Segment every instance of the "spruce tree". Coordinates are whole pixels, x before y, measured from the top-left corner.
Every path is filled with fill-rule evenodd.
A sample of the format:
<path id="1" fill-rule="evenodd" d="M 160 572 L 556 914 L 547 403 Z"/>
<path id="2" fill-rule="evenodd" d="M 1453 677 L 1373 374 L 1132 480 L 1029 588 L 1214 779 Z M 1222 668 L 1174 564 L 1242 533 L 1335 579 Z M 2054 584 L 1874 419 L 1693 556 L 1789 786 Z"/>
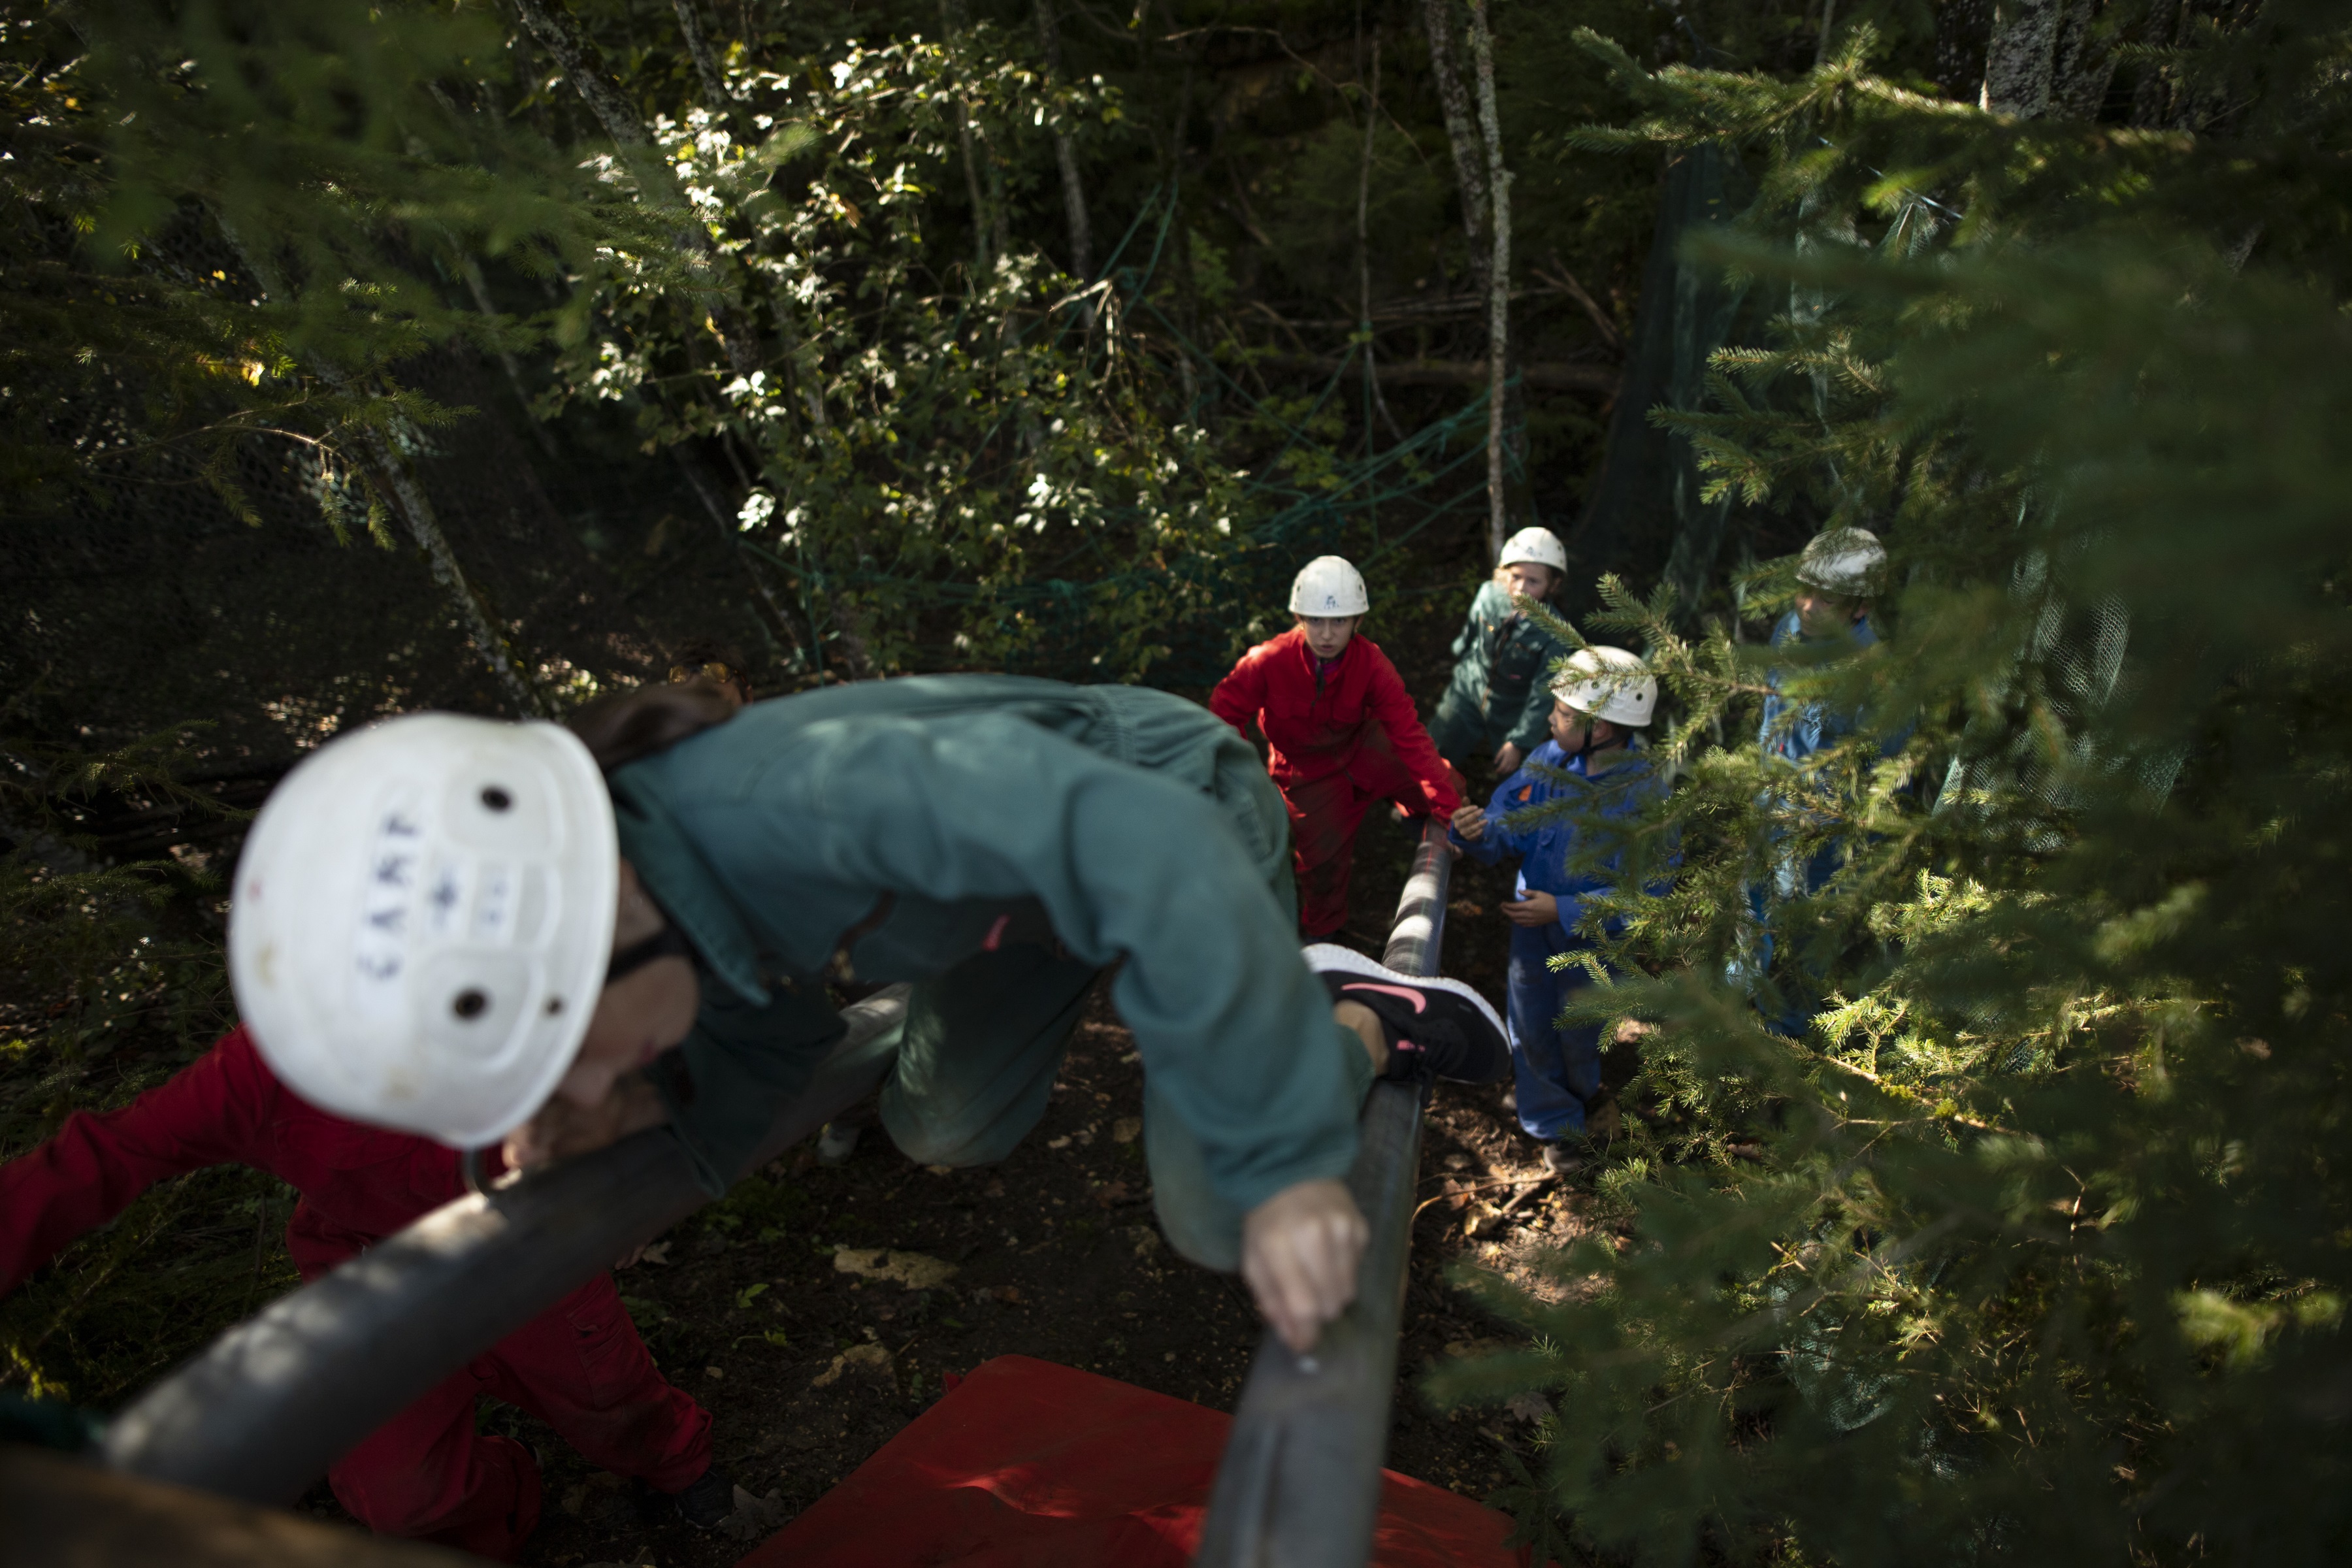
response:
<path id="1" fill-rule="evenodd" d="M 2317 1562 L 2352 1545 L 2342 1422 L 2352 1411 L 2347 1299 L 2347 800 L 2352 746 L 2343 497 L 2352 482 L 2343 163 L 2352 37 L 2336 8 L 2290 0 L 2192 24 L 2179 47 L 2126 57 L 2192 121 L 2161 129 L 1980 112 L 1873 75 L 1867 27 L 1802 74 L 1617 68 L 1646 112 L 1580 144 L 1727 148 L 1757 175 L 1756 204 L 1708 258 L 1787 297 L 1768 344 L 1717 354 L 1710 411 L 1673 417 L 1716 489 L 1765 512 L 1877 529 L 1894 553 L 1874 645 L 1761 641 L 1794 591 L 1791 559 L 1766 560 L 1693 607 L 1612 581 L 1582 633 L 1645 647 L 1671 692 L 1677 789 L 1635 838 L 1633 868 L 1591 919 L 1617 975 L 1580 1012 L 1649 1022 L 1628 1136 L 1599 1182 L 1608 1225 L 1552 1260 L 1543 1290 L 1480 1282 L 1533 1346 L 1439 1379 L 1454 1400 L 1540 1387 L 1556 1400 L 1538 1463 L 1508 1500 L 1544 1551 L 1653 1562 Z M 1759 698 L 1775 679 L 1794 700 L 1857 717 L 1854 734 L 1793 770 L 1756 745 Z M 1684 857 L 1670 893 L 1640 892 L 1675 843 Z M 1817 888 L 1786 873 L 1819 855 L 1831 872 Z"/>

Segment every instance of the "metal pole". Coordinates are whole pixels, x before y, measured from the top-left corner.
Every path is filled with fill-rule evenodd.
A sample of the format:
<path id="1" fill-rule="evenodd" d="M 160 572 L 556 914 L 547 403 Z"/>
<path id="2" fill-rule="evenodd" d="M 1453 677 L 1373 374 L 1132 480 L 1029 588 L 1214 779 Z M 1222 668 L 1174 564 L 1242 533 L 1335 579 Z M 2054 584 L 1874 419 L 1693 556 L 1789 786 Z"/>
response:
<path id="1" fill-rule="evenodd" d="M 231 1331 L 112 1420 L 100 1449 L 110 1468 L 253 1502 L 289 1504 L 332 1462 L 420 1394 L 625 1254 L 706 1203 L 683 1148 L 657 1128 L 498 1190 L 453 1201 Z M 817 1068 L 808 1089 L 781 1112 L 753 1166 L 787 1150 L 878 1084 L 895 1054 L 908 988 L 898 985 L 844 1011 L 846 1034 Z"/>
<path id="2" fill-rule="evenodd" d="M 1358 1157 L 1347 1181 L 1371 1229 L 1355 1302 L 1325 1331 L 1311 1354 L 1297 1356 L 1268 1331 L 1255 1360 L 1212 1493 L 1197 1563 L 1201 1568 L 1361 1568 L 1370 1559 L 1377 1517 L 1410 1245 L 1410 1222 L 1418 1166 L 1423 1100 L 1419 1088 L 1375 1083 L 1363 1111 Z M 1426 823 L 1382 960 L 1399 972 L 1426 975 L 1437 973 L 1451 867 L 1444 824 Z"/>

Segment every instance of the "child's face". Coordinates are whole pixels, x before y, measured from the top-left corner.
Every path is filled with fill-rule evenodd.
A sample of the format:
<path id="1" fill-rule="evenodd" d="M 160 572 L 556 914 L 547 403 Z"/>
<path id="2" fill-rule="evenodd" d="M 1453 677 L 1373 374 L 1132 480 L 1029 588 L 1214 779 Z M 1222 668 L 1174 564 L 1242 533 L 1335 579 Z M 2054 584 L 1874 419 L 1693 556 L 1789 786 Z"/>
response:
<path id="1" fill-rule="evenodd" d="M 1565 751 L 1573 753 L 1584 745 L 1592 721 L 1587 714 L 1556 699 L 1550 714 L 1549 730 L 1552 738 Z"/>
<path id="2" fill-rule="evenodd" d="M 1599 720 L 1556 699 L 1550 715 L 1549 729 L 1552 738 L 1568 752 L 1574 753 L 1590 743 L 1595 751 L 1606 750 L 1626 741 L 1629 731 L 1617 724 Z"/>
<path id="3" fill-rule="evenodd" d="M 1339 657 L 1354 636 L 1361 617 L 1323 617 L 1299 616 L 1298 623 L 1305 629 L 1306 640 L 1310 649 L 1318 659 L 1331 659 Z"/>
<path id="4" fill-rule="evenodd" d="M 1557 577 L 1552 569 L 1539 563 L 1512 563 L 1503 570 L 1503 585 L 1512 596 L 1540 600 L 1547 597 Z"/>
<path id="5" fill-rule="evenodd" d="M 619 1079 L 684 1039 L 698 1016 L 700 998 L 698 977 L 691 963 L 680 955 L 665 955 L 604 986 L 578 1054 L 556 1091 L 558 1097 L 585 1109 L 604 1100 Z M 659 910 L 645 893 L 630 862 L 622 859 L 614 952 L 659 931 L 667 922 Z"/>
<path id="6" fill-rule="evenodd" d="M 1808 585 L 1800 584 L 1795 601 L 1801 632 L 1809 637 L 1823 637 L 1842 633 L 1854 625 L 1868 612 L 1867 601 L 1833 594 Z"/>

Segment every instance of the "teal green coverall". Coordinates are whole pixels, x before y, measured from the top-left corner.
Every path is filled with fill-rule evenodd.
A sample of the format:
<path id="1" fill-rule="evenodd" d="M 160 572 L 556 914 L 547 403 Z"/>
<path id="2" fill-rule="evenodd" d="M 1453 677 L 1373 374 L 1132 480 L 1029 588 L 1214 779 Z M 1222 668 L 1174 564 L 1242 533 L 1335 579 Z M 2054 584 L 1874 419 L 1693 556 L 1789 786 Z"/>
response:
<path id="1" fill-rule="evenodd" d="M 1145 1146 L 1162 1225 L 1177 1250 L 1213 1268 L 1236 1267 L 1242 1215 L 1292 1184 L 1346 1173 L 1371 1068 L 1359 1039 L 1332 1022 L 1328 995 L 1300 958 L 1288 890 L 1285 807 L 1252 748 L 1206 710 L 1160 691 L 988 676 L 945 676 L 853 684 L 752 705 L 723 723 L 610 774 L 622 853 L 698 952 L 704 1004 L 682 1050 L 686 1082 L 663 1081 L 674 1127 L 709 1191 L 723 1191 L 842 1031 L 820 979 L 839 950 L 861 980 L 916 982 L 881 1119 L 904 1152 L 922 1163 L 978 1164 L 1003 1159 L 1042 1115 L 1076 1016 L 1097 973 L 1118 963 L 1112 998 L 1133 1032 L 1146 1070 Z"/>
<path id="2" fill-rule="evenodd" d="M 1516 608 L 1508 593 L 1491 580 L 1481 587 L 1452 649 L 1455 661 L 1450 681 L 1427 728 L 1442 756 L 1460 769 L 1485 763 L 1507 742 L 1528 754 L 1548 741 L 1552 698 L 1548 677 L 1554 662 L 1567 656 L 1568 648 Z"/>

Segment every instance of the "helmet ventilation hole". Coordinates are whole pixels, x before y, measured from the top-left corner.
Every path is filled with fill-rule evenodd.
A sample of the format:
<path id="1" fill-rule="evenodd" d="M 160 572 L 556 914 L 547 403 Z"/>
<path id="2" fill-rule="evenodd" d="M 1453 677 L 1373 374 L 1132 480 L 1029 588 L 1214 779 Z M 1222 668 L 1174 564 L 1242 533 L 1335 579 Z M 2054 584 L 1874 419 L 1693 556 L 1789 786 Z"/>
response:
<path id="1" fill-rule="evenodd" d="M 457 995 L 453 1002 L 453 1011 L 458 1018 L 470 1020 L 482 1015 L 489 1006 L 489 999 L 486 993 L 477 988 L 468 988 Z"/>
<path id="2" fill-rule="evenodd" d="M 544 1011 L 547 1016 L 553 1016 L 561 1014 L 564 1005 L 562 998 L 559 996 L 550 996 L 545 1003 Z"/>
<path id="3" fill-rule="evenodd" d="M 499 786 L 490 785 L 482 789 L 479 797 L 484 806 L 495 813 L 502 813 L 509 809 L 512 804 L 512 797 L 507 790 Z"/>

